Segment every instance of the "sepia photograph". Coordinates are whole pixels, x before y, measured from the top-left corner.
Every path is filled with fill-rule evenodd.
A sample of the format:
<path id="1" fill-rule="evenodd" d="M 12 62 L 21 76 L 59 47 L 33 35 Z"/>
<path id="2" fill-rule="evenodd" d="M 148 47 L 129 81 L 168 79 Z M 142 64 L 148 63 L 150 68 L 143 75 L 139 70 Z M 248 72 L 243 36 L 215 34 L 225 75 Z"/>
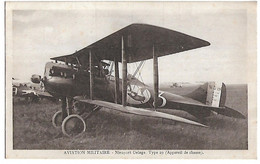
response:
<path id="1" fill-rule="evenodd" d="M 223 159 L 256 159 L 256 78 L 256 55 L 256 2 L 5 2 L 6 86 L 6 158 L 149 158 L 202 159 L 206 158 Z"/>

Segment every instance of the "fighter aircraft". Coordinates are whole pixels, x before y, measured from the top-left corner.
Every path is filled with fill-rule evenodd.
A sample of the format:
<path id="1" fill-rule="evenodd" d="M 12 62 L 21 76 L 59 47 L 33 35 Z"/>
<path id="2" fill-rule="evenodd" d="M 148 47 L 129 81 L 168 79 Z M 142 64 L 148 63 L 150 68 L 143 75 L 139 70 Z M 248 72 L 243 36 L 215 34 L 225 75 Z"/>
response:
<path id="1" fill-rule="evenodd" d="M 61 111 L 55 113 L 52 120 L 55 127 L 61 127 L 64 134 L 68 136 L 73 136 L 86 131 L 86 120 L 103 107 L 125 113 L 136 115 L 166 119 L 193 125 L 204 127 L 209 127 L 201 122 L 191 120 L 175 115 L 162 112 L 162 109 L 182 110 L 194 116 L 200 120 L 215 113 L 230 117 L 241 118 L 245 118 L 242 114 L 235 110 L 225 106 L 226 94 L 226 88 L 224 83 L 216 83 L 214 82 L 206 83 L 185 96 L 178 95 L 164 91 L 160 91 L 158 86 L 158 57 L 182 52 L 211 45 L 207 41 L 165 28 L 144 24 L 132 24 L 72 54 L 68 55 L 50 58 L 56 62 L 48 62 L 45 67 L 44 77 L 41 79 L 38 77 L 32 77 L 32 82 L 43 82 L 47 91 L 55 97 L 59 97 L 62 101 Z M 127 66 L 130 63 L 141 62 L 137 68 L 137 72 L 139 71 L 143 61 L 153 58 L 153 87 L 146 85 L 135 77 L 136 73 L 132 75 L 128 75 Z M 122 62 L 122 79 L 119 78 L 119 62 Z M 113 71 L 108 69 L 109 65 L 113 67 Z M 103 61 L 111 61 L 109 64 Z M 114 70 L 114 76 L 111 74 Z"/>
<path id="2" fill-rule="evenodd" d="M 180 83 L 174 82 L 176 83 L 171 83 L 173 84 L 169 87 L 174 88 L 182 88 L 182 83 Z"/>
<path id="3" fill-rule="evenodd" d="M 24 98 L 26 102 L 36 102 L 40 99 L 38 98 L 53 98 L 53 96 L 48 93 L 44 91 L 43 83 L 38 82 L 40 83 L 37 85 L 33 84 L 30 82 L 25 82 L 15 78 L 12 78 L 12 85 L 13 97 L 15 97 Z M 35 76 L 34 74 L 33 76 Z"/>

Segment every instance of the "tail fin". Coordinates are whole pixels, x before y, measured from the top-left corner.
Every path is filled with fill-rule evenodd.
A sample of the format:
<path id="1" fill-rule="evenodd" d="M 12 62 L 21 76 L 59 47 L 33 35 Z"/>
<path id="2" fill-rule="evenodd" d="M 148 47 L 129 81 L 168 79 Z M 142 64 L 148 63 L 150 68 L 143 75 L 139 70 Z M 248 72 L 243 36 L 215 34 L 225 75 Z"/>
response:
<path id="1" fill-rule="evenodd" d="M 239 118 L 245 119 L 246 117 L 241 113 L 231 108 L 225 106 L 226 98 L 226 87 L 224 83 L 221 83 L 209 82 L 202 85 L 198 88 L 186 96 L 198 101 L 199 101 L 209 106 L 208 109 L 217 113 L 223 115 L 230 117 Z M 188 112 L 190 113 L 194 115 L 194 113 Z"/>
<path id="2" fill-rule="evenodd" d="M 207 93 L 206 104 L 207 105 L 214 107 L 224 107 L 226 99 L 226 87 L 224 83 L 209 82 L 208 85 Z"/>
<path id="3" fill-rule="evenodd" d="M 224 83 L 211 82 L 207 82 L 192 92 L 187 95 L 186 96 L 210 106 L 215 107 L 223 107 L 225 106 L 226 96 L 226 87 Z"/>

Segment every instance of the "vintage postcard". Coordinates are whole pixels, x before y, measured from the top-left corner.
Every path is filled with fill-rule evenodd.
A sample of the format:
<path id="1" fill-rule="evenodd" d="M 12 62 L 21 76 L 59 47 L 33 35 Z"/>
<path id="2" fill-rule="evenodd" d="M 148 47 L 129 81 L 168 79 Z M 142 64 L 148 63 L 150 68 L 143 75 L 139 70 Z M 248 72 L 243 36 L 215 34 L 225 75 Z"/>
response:
<path id="1" fill-rule="evenodd" d="M 195 159 L 256 159 L 256 113 L 257 109 L 256 102 L 257 93 L 256 88 L 256 2 L 5 2 L 6 60 L 6 158 L 74 158 L 89 159 L 96 158 L 103 159 L 126 158 Z"/>

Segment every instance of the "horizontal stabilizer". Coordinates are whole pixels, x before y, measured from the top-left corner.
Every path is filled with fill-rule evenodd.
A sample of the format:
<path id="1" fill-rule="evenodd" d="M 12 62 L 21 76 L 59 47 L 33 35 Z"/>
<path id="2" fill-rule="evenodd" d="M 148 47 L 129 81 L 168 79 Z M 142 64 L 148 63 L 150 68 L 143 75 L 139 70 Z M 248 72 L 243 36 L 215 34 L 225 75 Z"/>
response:
<path id="1" fill-rule="evenodd" d="M 214 107 L 202 104 L 197 104 L 185 102 L 170 102 L 178 106 L 179 108 L 184 110 L 191 114 L 195 112 L 198 113 L 205 113 L 207 111 L 213 111 L 219 114 L 230 117 L 243 119 L 247 118 L 244 115 L 237 111 L 231 108 L 224 106 L 226 107 Z"/>
<path id="2" fill-rule="evenodd" d="M 154 117 L 158 118 L 162 118 L 171 120 L 188 124 L 197 125 L 195 126 L 209 127 L 207 126 L 197 122 L 180 117 L 170 114 L 154 111 L 145 109 L 132 107 L 128 106 L 123 107 L 122 105 L 108 102 L 97 100 L 84 99 L 84 98 L 77 96 L 78 97 L 74 97 L 74 99 L 80 102 L 96 105 L 107 108 L 119 111 L 125 113 L 133 114 L 143 116 Z"/>
<path id="3" fill-rule="evenodd" d="M 217 110 L 213 110 L 216 112 L 219 114 L 220 114 L 230 117 L 244 119 L 246 118 L 244 115 L 237 111 L 231 108 L 225 106 L 225 107 L 220 108 Z"/>

